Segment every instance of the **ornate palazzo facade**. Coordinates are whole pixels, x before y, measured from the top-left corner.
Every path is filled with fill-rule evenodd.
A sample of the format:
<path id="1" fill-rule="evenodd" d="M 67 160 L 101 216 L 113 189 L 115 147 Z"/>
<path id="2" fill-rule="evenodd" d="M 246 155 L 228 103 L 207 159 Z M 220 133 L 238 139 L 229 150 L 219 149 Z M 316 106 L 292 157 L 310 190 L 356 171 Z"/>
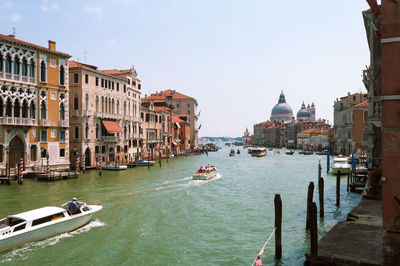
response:
<path id="1" fill-rule="evenodd" d="M 25 169 L 29 170 L 47 164 L 47 159 L 52 168 L 69 168 L 68 127 L 68 109 L 67 105 L 68 93 L 68 86 L 66 66 L 70 55 L 56 51 L 56 43 L 50 40 L 47 48 L 16 39 L 13 35 L 0 35 L 0 164 L 0 168 L 5 168 L 7 163 L 13 168 L 23 158 Z"/>

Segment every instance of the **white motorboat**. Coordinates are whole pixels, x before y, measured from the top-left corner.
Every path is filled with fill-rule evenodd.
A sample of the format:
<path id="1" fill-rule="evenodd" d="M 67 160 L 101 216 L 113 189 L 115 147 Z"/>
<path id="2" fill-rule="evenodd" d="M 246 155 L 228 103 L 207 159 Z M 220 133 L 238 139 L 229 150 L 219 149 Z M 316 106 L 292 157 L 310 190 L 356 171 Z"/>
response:
<path id="1" fill-rule="evenodd" d="M 216 176 L 218 171 L 216 167 L 212 166 L 211 167 L 201 168 L 193 174 L 193 180 L 207 180 L 212 178 Z"/>
<path id="2" fill-rule="evenodd" d="M 0 252 L 22 245 L 28 242 L 36 241 L 56 235 L 74 230 L 88 223 L 92 217 L 94 213 L 102 209 L 102 205 L 86 205 L 86 203 L 80 202 L 79 213 L 73 215 L 66 209 L 58 207 L 45 207 L 9 216 L 1 220 L 0 221 Z"/>
<path id="3" fill-rule="evenodd" d="M 125 170 L 127 169 L 127 165 L 106 165 L 102 167 L 104 168 L 102 169 L 107 170 L 115 170 L 113 171 Z"/>
<path id="4" fill-rule="evenodd" d="M 251 156 L 256 157 L 262 157 L 266 155 L 267 153 L 267 152 L 266 148 L 262 147 L 256 147 L 251 150 Z"/>
<path id="5" fill-rule="evenodd" d="M 341 174 L 347 174 L 349 173 L 351 169 L 351 165 L 347 163 L 347 158 L 343 156 L 335 156 L 334 159 L 333 163 L 331 167 L 331 171 L 334 175 L 335 174 L 340 171 Z"/>

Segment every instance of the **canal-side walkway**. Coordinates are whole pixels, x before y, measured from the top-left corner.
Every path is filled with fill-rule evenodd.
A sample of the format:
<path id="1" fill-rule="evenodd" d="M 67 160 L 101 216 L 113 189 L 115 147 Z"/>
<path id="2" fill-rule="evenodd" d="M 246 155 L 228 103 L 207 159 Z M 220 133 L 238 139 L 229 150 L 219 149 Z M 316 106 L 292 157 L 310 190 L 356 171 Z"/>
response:
<path id="1" fill-rule="evenodd" d="M 340 222 L 333 227 L 326 235 L 319 240 L 318 245 L 318 255 L 316 259 L 311 258 L 309 251 L 306 254 L 306 265 L 383 265 L 383 253 L 382 248 L 383 244 L 382 217 L 382 206 L 381 201 L 364 199 L 348 214 L 346 222 Z"/>

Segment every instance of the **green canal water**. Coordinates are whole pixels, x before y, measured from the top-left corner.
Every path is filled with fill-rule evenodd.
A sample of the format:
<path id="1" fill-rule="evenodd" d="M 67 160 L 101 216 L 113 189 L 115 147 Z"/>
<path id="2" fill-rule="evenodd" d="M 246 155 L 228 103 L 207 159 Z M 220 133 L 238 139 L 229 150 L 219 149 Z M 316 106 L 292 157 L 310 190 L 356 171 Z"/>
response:
<path id="1" fill-rule="evenodd" d="M 89 203 L 99 199 L 104 207 L 89 224 L 77 230 L 0 253 L 0 264 L 21 265 L 58 264 L 79 265 L 110 264 L 137 265 L 250 265 L 273 229 L 274 225 L 274 194 L 280 192 L 283 204 L 283 226 L 282 231 L 283 259 L 277 263 L 274 259 L 274 238 L 268 245 L 262 258 L 264 264 L 303 265 L 304 255 L 309 246 L 309 236 L 305 229 L 307 187 L 311 180 L 317 185 L 318 155 L 312 155 L 273 155 L 272 150 L 263 158 L 253 158 L 241 148 L 242 153 L 233 157 L 228 156 L 229 149 L 225 147 L 216 153 L 170 159 L 168 163 L 164 160 L 162 167 L 154 166 L 149 170 L 145 167 L 118 172 L 104 172 L 100 177 L 96 171 L 88 171 L 76 179 L 45 183 L 27 179 L 22 186 L 14 183 L 10 186 L 0 185 L 0 217 L 18 213 L 45 206 L 58 206 L 75 196 L 80 200 Z M 335 207 L 335 176 L 326 176 L 326 156 L 322 156 L 323 175 L 325 179 L 325 220 L 319 220 L 319 236 L 325 234 L 337 221 L 346 219 L 346 214 L 360 201 L 361 195 L 346 192 L 346 177 L 341 178 L 341 208 Z M 191 176 L 196 169 L 209 163 L 219 168 L 219 177 L 209 181 L 192 181 Z M 313 200 L 318 201 L 317 188 Z"/>

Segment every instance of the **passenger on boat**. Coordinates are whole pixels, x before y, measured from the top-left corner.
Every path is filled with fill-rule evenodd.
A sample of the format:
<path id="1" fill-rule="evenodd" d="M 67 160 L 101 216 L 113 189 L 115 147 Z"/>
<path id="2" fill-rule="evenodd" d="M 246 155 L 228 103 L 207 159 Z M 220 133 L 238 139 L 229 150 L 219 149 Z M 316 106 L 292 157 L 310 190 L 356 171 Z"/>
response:
<path id="1" fill-rule="evenodd" d="M 81 205 L 84 203 L 77 201 L 77 197 L 73 197 L 72 201 L 67 202 L 62 205 L 62 207 L 69 205 L 68 206 L 68 210 L 71 215 L 77 214 L 80 213 L 79 205 Z"/>

